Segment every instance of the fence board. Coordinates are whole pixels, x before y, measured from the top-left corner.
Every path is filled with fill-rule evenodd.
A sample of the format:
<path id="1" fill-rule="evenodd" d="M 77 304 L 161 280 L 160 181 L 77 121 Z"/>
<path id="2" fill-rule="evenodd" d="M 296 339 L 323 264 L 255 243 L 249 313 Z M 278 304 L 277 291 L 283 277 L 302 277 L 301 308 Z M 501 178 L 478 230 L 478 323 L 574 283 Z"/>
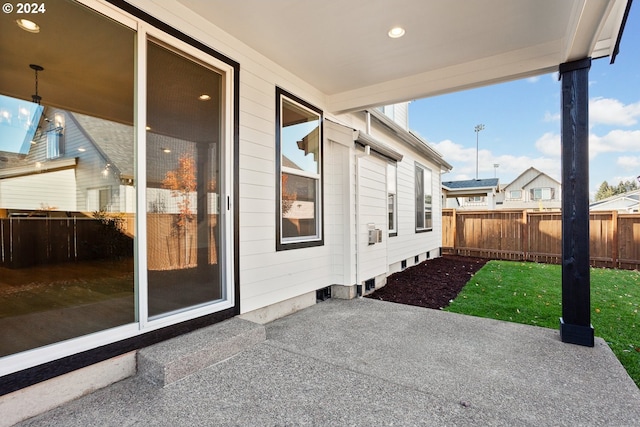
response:
<path id="1" fill-rule="evenodd" d="M 83 217 L 55 218 L 37 217 L 0 218 L 0 265 L 9 268 L 24 268 L 40 265 L 67 262 L 124 257 L 133 256 L 133 239 L 126 233 L 114 226 L 96 219 Z"/>
<path id="2" fill-rule="evenodd" d="M 640 265 L 640 215 L 634 214 L 624 215 L 620 214 L 618 217 L 618 236 L 617 234 L 618 244 L 619 260 L 620 268 L 638 269 Z"/>
<path id="3" fill-rule="evenodd" d="M 546 212 L 501 210 L 495 211 L 458 211 L 451 209 L 443 209 L 443 253 L 511 260 L 523 260 L 548 263 L 562 263 L 562 216 L 560 212 Z M 590 261 L 592 266 L 638 269 L 640 265 L 640 214 L 619 214 L 614 211 L 590 212 Z"/>

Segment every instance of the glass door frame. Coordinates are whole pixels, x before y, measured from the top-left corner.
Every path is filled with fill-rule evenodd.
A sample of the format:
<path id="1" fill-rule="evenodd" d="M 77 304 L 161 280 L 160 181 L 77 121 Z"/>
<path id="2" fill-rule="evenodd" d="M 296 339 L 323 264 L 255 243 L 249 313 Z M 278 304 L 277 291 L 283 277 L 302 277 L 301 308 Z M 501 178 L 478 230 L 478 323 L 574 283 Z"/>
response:
<path id="1" fill-rule="evenodd" d="M 171 330 L 171 326 L 187 322 L 187 329 L 194 329 L 232 317 L 239 314 L 238 243 L 238 184 L 237 154 L 239 142 L 238 130 L 239 106 L 239 64 L 221 53 L 127 3 L 119 0 L 106 0 L 107 3 L 96 0 L 74 0 L 115 21 L 136 31 L 135 61 L 134 112 L 135 150 L 136 233 L 134 241 L 135 276 L 135 322 L 0 358 L 0 378 L 11 379 L 11 389 L 0 388 L 0 395 L 56 376 L 163 340 L 175 335 Z M 146 77 L 147 73 L 146 46 L 148 38 L 156 39 L 191 57 L 195 58 L 220 73 L 222 77 L 222 141 L 219 154 L 222 160 L 221 181 L 218 185 L 220 197 L 220 218 L 221 223 L 220 262 L 222 289 L 226 299 L 150 321 L 147 308 L 148 296 L 147 292 L 146 171 Z M 164 328 L 167 333 L 155 333 L 153 337 L 142 339 L 143 334 Z"/>
<path id="2" fill-rule="evenodd" d="M 139 26 L 137 36 L 137 63 L 145 65 L 137 69 L 137 80 L 135 119 L 139 124 L 147 122 L 146 94 L 147 80 L 147 42 L 156 40 L 189 57 L 196 59 L 222 75 L 222 124 L 220 153 L 221 163 L 220 202 L 221 239 L 220 246 L 220 266 L 223 300 L 164 316 L 156 316 L 151 320 L 148 311 L 147 250 L 146 195 L 146 138 L 147 132 L 144 126 L 136 126 L 137 166 L 137 228 L 139 237 L 137 247 L 138 260 L 136 276 L 138 280 L 136 284 L 140 330 L 148 331 L 209 314 L 214 312 L 233 307 L 235 303 L 235 293 L 232 285 L 234 272 L 233 267 L 233 239 L 228 237 L 233 235 L 233 218 L 230 200 L 233 193 L 231 172 L 233 168 L 231 143 L 233 139 L 233 110 L 232 106 L 233 82 L 233 67 L 221 62 L 190 45 L 173 37 L 158 29 L 144 23 Z"/>

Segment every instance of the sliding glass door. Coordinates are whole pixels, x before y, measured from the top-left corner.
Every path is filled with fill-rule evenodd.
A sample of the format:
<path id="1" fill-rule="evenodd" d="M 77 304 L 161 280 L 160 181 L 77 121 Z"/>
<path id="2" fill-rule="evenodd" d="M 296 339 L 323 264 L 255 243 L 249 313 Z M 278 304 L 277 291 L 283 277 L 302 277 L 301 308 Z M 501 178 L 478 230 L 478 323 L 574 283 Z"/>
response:
<path id="1" fill-rule="evenodd" d="M 167 27 L 164 31 L 105 2 L 58 0 L 46 4 L 46 13 L 26 15 L 0 14 L 0 245 L 0 375 L 133 338 L 150 331 L 233 308 L 236 303 L 233 292 L 232 173 L 234 138 L 233 97 L 238 65 L 213 50 Z"/>
<path id="2" fill-rule="evenodd" d="M 136 238 L 134 105 L 135 57 L 136 32 L 131 28 L 75 2 L 61 0 L 48 3 L 46 13 L 26 15 L 0 14 L 0 217 L 0 356 L 5 356 L 136 322 L 134 286 L 134 242 Z"/>
<path id="3" fill-rule="evenodd" d="M 218 300 L 223 297 L 220 274 L 220 204 L 219 189 L 221 165 L 220 144 L 223 130 L 221 119 L 222 97 L 221 75 L 212 68 L 155 41 L 148 41 L 147 46 L 147 166 L 147 216 L 148 314 L 152 317 L 171 313 Z"/>

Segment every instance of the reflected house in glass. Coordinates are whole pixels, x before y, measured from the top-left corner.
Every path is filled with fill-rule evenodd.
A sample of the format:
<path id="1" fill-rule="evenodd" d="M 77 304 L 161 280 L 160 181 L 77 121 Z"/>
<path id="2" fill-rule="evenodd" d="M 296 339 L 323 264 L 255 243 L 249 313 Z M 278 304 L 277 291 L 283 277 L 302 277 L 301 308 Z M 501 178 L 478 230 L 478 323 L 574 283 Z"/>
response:
<path id="1" fill-rule="evenodd" d="M 317 303 L 317 297 L 354 298 L 385 285 L 388 275 L 441 253 L 442 174 L 452 166 L 424 139 L 408 130 L 409 100 L 556 71 L 562 63 L 593 57 L 615 57 L 629 2 L 622 0 L 603 2 L 524 0 L 516 3 L 504 0 L 457 8 L 442 0 L 433 0 L 437 14 L 428 16 L 422 0 L 409 0 L 396 16 L 408 26 L 392 40 L 387 34 L 393 24 L 386 13 L 337 0 L 302 2 L 294 9 L 281 2 L 251 1 L 252 14 L 242 2 L 188 0 L 160 2 L 153 0 L 55 0 L 46 3 L 46 13 L 31 15 L 39 30 L 26 31 L 17 24 L 15 14 L 0 14 L 0 100 L 0 127 L 8 124 L 16 103 L 27 103 L 25 135 L 0 137 L 0 236 L 0 405 L 9 404 L 17 393 L 30 393 L 30 386 L 53 387 L 51 380 L 64 378 L 73 383 L 85 367 L 105 366 L 121 376 L 101 375 L 97 383 L 103 385 L 136 371 L 136 352 L 145 347 L 235 317 L 259 323 Z M 38 403 L 27 410 L 9 410 L 15 423 L 45 408 Z M 34 62 L 44 69 L 37 75 L 40 104 L 34 105 Z M 58 402 L 78 396 L 52 392 Z M 567 77 L 575 73 L 573 66 L 561 68 Z M 503 19 L 488 28 L 498 11 Z M 513 27 L 523 29 L 517 38 L 511 37 Z M 305 31 L 299 31 L 294 23 L 305 22 Z"/>
<path id="2" fill-rule="evenodd" d="M 2 192 L 2 204 L 8 217 L 27 216 L 35 210 L 50 216 L 62 210 L 68 218 L 71 214 L 94 218 L 96 212 L 132 214 L 134 209 L 133 180 L 133 158 L 125 154 L 132 151 L 133 130 L 131 126 L 50 107 L 45 107 L 41 120 L 26 152 L 20 154 L 4 153 L 0 168 L 0 188 Z M 46 185 L 34 185 L 34 181 L 46 183 Z M 29 193 L 28 200 L 24 194 Z"/>

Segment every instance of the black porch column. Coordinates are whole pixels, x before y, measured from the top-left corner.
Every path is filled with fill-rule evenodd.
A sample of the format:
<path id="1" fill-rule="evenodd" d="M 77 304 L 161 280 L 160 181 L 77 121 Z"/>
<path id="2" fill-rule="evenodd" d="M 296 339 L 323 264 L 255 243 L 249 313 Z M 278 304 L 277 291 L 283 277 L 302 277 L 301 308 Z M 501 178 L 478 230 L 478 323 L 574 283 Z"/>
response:
<path id="1" fill-rule="evenodd" d="M 562 316 L 560 320 L 560 334 L 563 342 L 594 347 L 594 332 L 590 319 L 589 193 L 588 148 L 588 77 L 591 59 L 587 59 L 561 64 L 559 69 L 562 86 L 562 128 L 561 132 L 562 168 Z"/>

